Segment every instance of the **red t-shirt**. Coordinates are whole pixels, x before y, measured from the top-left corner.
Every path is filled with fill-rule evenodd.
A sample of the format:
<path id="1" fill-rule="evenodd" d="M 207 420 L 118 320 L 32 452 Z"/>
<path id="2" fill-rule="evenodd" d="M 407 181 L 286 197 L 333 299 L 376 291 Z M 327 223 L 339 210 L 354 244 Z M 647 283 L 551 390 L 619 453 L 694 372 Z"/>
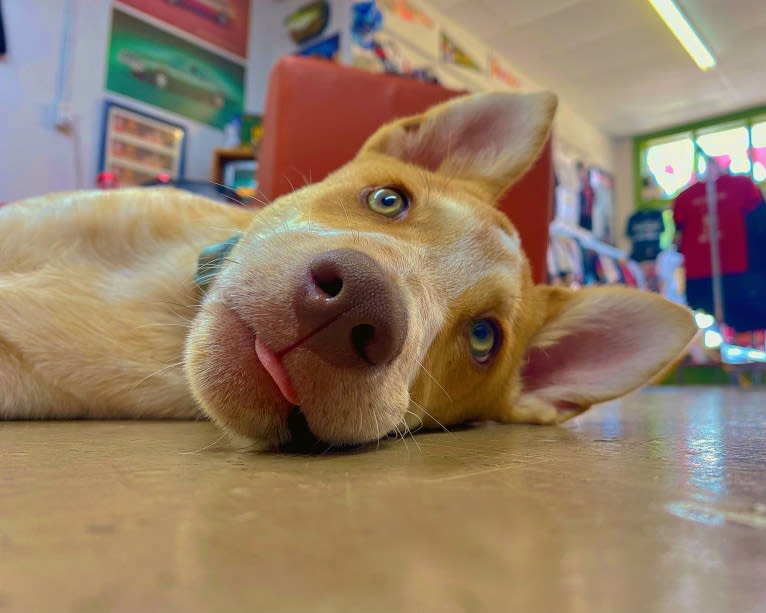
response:
<path id="1" fill-rule="evenodd" d="M 720 259 L 721 259 L 721 274 L 739 274 L 747 271 L 747 239 L 745 217 L 747 213 L 755 209 L 760 201 L 761 195 L 757 187 L 748 177 L 724 175 L 717 179 L 716 184 Z M 711 277 L 710 234 L 705 182 L 699 182 L 684 191 L 676 198 L 673 211 L 675 224 L 682 233 L 680 249 L 685 259 L 686 276 L 690 279 Z"/>

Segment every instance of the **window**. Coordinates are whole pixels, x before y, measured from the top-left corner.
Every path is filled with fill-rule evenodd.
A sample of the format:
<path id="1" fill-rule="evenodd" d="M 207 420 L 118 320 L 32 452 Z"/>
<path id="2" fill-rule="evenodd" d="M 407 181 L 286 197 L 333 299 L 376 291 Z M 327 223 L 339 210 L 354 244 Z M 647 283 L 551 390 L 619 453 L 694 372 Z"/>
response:
<path id="1" fill-rule="evenodd" d="M 637 167 L 639 182 L 636 186 L 636 199 L 639 206 L 663 207 L 708 170 L 705 155 L 712 157 L 728 172 L 734 174 L 749 175 L 757 183 L 766 184 L 766 116 L 762 109 L 740 119 L 724 121 L 703 127 L 690 127 L 671 134 L 637 140 Z"/>
<path id="2" fill-rule="evenodd" d="M 694 161 L 695 157 L 693 141 L 690 134 L 677 134 L 660 141 L 655 141 L 647 145 L 644 152 L 642 168 L 642 199 L 646 201 L 659 199 L 664 200 L 672 198 L 694 180 Z"/>
<path id="3" fill-rule="evenodd" d="M 752 124 L 751 133 L 751 157 L 753 164 L 753 177 L 755 181 L 761 183 L 766 182 L 766 117 L 762 117 Z"/>
<path id="4" fill-rule="evenodd" d="M 751 165 L 749 154 L 749 129 L 743 124 L 734 126 L 718 127 L 698 131 L 696 139 L 697 143 L 704 153 L 713 158 L 726 171 L 732 174 L 751 174 Z M 698 169 L 701 175 L 706 169 L 706 163 L 703 156 L 699 156 Z"/>

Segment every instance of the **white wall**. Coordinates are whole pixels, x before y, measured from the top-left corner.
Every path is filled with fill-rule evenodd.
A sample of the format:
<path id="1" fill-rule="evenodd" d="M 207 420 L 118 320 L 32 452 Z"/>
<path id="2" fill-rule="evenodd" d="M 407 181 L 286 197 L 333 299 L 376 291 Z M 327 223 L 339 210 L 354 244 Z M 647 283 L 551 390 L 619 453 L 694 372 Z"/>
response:
<path id="1" fill-rule="evenodd" d="M 396 41 L 405 44 L 407 52 L 427 60 L 438 47 L 438 26 L 443 26 L 446 32 L 478 63 L 485 64 L 492 50 L 459 24 L 437 9 L 426 0 L 421 0 L 418 4 L 426 9 L 437 25 L 431 30 L 409 23 L 392 14 L 386 14 L 384 28 L 394 36 Z M 569 151 L 576 150 L 583 162 L 599 166 L 609 171 L 613 171 L 613 158 L 612 141 L 610 137 L 570 107 L 565 99 L 560 99 L 554 128 L 555 138 L 563 143 Z M 469 86 L 474 89 L 499 89 L 506 87 L 489 75 L 457 67 L 435 63 L 436 73 L 447 87 Z M 513 58 L 504 59 L 504 64 L 521 80 L 523 91 L 533 91 L 541 88 L 532 75 L 527 75 L 513 66 Z M 555 92 L 555 84 L 550 84 L 551 89 Z"/>
<path id="2" fill-rule="evenodd" d="M 0 64 L 0 201 L 16 199 L 45 192 L 93 186 L 97 169 L 104 96 L 118 100 L 122 98 L 104 90 L 111 3 L 104 0 L 74 0 L 73 41 L 70 90 L 77 129 L 70 136 L 54 130 L 52 105 L 55 96 L 66 0 L 12 0 L 3 2 L 9 51 Z M 262 112 L 269 69 L 278 58 L 296 49 L 281 23 L 284 17 L 306 0 L 254 0 L 252 4 L 248 67 L 245 87 L 247 111 Z M 584 160 L 612 170 L 614 165 L 611 140 L 576 113 L 562 99 L 556 123 L 556 137 L 581 153 Z M 188 129 L 186 177 L 205 180 L 208 176 L 211 150 L 223 143 L 222 133 L 205 125 L 126 98 L 130 105 L 184 125 Z M 352 0 L 333 0 L 331 11 L 331 21 L 324 35 L 342 30 L 342 55 L 349 61 L 348 25 Z M 447 26 L 451 35 L 480 61 L 484 61 L 488 50 L 465 30 L 434 9 L 428 8 L 439 23 Z M 387 16 L 391 29 L 413 27 L 393 16 Z M 473 75 L 479 88 L 487 84 L 483 76 Z M 458 86 L 447 70 L 445 84 Z M 516 71 L 523 78 L 525 86 L 534 85 L 534 81 Z M 627 182 L 619 172 L 618 187 Z"/>
<path id="3" fill-rule="evenodd" d="M 269 73 L 274 63 L 281 57 L 295 52 L 299 47 L 288 37 L 282 20 L 296 9 L 306 4 L 307 0 L 251 0 L 251 43 L 248 66 L 248 73 L 251 77 L 247 91 L 247 97 L 251 111 L 262 113 Z M 310 44 L 341 31 L 341 56 L 345 58 L 351 10 L 354 0 L 331 0 L 330 17 L 328 24 L 322 35 L 306 44 Z"/>
<path id="4" fill-rule="evenodd" d="M 630 242 L 625 235 L 626 223 L 631 214 L 635 211 L 634 188 L 633 143 L 631 138 L 625 138 L 614 141 L 615 160 L 614 174 L 616 187 L 615 194 L 615 234 L 618 246 L 625 250 L 630 250 Z"/>
<path id="5" fill-rule="evenodd" d="M 279 57 L 295 51 L 296 47 L 286 35 L 282 22 L 285 16 L 304 4 L 307 0 L 289 0 L 273 1 L 257 0 L 252 3 L 251 36 L 252 44 L 248 70 L 252 76 L 248 97 L 254 111 L 262 111 L 269 70 Z M 427 29 L 409 23 L 388 12 L 385 17 L 385 29 L 401 44 L 406 47 L 405 51 L 434 65 L 437 74 L 445 86 L 459 88 L 469 84 L 476 89 L 499 88 L 498 82 L 486 75 L 434 62 L 438 46 L 438 27 Z M 576 150 L 582 160 L 613 171 L 612 140 L 594 125 L 573 110 L 565 100 L 561 100 L 555 126 L 556 138 L 565 143 L 568 150 Z M 480 62 L 485 62 L 490 49 L 463 28 L 423 0 L 418 4 L 427 9 L 438 25 L 445 26 L 452 37 Z M 350 13 L 354 0 L 331 0 L 331 20 L 322 37 L 340 30 L 343 60 L 350 63 L 350 44 L 349 35 Z M 533 80 L 516 69 L 508 62 L 514 73 L 522 76 L 525 89 L 540 89 Z"/>
<path id="6" fill-rule="evenodd" d="M 73 41 L 70 88 L 76 128 L 72 135 L 61 134 L 53 126 L 52 106 L 55 96 L 66 0 L 13 0 L 2 2 L 9 53 L 0 62 L 0 201 L 7 201 L 52 191 L 93 187 L 97 169 L 103 107 L 107 48 L 110 28 L 111 3 L 104 0 L 74 0 Z M 211 149 L 222 145 L 222 132 L 201 124 L 125 98 L 129 105 L 184 125 L 188 130 L 186 174 L 189 178 L 206 179 L 209 174 Z M 254 88 L 248 80 L 245 90 L 249 96 Z M 118 100 L 122 97 L 108 93 L 110 98 Z M 80 161 L 79 173 L 77 169 L 78 156 Z"/>

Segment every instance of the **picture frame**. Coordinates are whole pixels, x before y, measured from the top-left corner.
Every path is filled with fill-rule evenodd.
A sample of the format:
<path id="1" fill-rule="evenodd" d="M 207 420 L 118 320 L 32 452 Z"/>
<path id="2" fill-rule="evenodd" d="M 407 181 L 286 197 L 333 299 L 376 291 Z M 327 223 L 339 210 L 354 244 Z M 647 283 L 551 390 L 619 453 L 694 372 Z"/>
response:
<path id="1" fill-rule="evenodd" d="M 187 131 L 185 127 L 150 114 L 107 99 L 104 106 L 102 137 L 99 159 L 99 171 L 112 173 L 118 185 L 122 187 L 142 185 L 154 181 L 161 176 L 171 180 L 182 179 L 184 175 L 185 153 Z"/>

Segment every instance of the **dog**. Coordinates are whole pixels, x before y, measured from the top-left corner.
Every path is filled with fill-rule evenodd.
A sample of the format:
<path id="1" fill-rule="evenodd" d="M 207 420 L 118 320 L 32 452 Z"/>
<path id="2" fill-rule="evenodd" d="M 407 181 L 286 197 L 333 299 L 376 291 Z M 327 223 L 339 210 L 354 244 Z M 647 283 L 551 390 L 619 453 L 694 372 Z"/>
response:
<path id="1" fill-rule="evenodd" d="M 689 311 L 651 293 L 623 288 L 564 289 L 534 284 L 515 228 L 493 204 L 534 163 L 547 139 L 557 104 L 555 95 L 489 93 L 461 97 L 383 126 L 367 140 L 354 159 L 321 181 L 296 190 L 260 210 L 226 205 L 168 188 L 59 193 L 13 203 L 0 209 L 0 414 L 5 419 L 112 418 L 210 418 L 226 430 L 270 448 L 299 443 L 350 446 L 378 440 L 390 433 L 479 421 L 556 424 L 647 384 L 683 352 L 697 330 Z"/>

